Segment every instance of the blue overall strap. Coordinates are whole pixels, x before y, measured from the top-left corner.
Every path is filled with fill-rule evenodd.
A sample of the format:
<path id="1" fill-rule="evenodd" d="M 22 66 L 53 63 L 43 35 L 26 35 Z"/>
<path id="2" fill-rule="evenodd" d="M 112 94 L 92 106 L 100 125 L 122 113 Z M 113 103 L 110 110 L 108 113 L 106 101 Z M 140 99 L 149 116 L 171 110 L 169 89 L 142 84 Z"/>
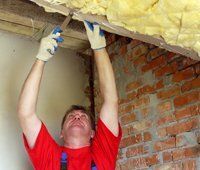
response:
<path id="1" fill-rule="evenodd" d="M 60 170 L 67 170 L 67 154 L 64 152 L 62 152 L 61 156 L 61 160 L 60 164 L 61 166 Z M 91 170 L 97 170 L 97 168 L 94 162 L 92 162 L 91 166 Z"/>
<path id="2" fill-rule="evenodd" d="M 92 162 L 91 166 L 91 170 L 97 170 L 97 168 L 94 162 Z"/>
<path id="3" fill-rule="evenodd" d="M 67 154 L 64 152 L 62 152 L 61 156 L 61 160 L 60 164 L 61 166 L 60 170 L 67 170 Z"/>

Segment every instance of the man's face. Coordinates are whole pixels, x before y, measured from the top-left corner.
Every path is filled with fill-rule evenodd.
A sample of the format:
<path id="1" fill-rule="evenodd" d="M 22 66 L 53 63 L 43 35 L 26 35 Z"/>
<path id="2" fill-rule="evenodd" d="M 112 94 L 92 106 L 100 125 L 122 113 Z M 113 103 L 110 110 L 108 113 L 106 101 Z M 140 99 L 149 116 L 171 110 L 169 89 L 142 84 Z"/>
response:
<path id="1" fill-rule="evenodd" d="M 84 111 L 80 110 L 75 110 L 71 112 L 70 112 L 67 116 L 65 121 L 63 125 L 63 128 L 61 132 L 61 137 L 65 138 L 64 139 L 64 141 L 70 140 L 71 137 L 79 138 L 84 139 L 82 138 L 88 139 L 88 142 L 92 136 L 93 138 L 93 133 L 94 133 L 91 127 L 91 122 L 90 118 Z"/>

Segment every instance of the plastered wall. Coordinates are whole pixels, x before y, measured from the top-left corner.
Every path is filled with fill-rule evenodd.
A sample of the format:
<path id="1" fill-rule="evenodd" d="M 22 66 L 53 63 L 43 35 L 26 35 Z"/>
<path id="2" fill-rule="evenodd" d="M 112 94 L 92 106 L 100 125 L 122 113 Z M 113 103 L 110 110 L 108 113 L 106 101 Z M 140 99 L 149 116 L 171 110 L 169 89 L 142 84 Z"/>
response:
<path id="1" fill-rule="evenodd" d="M 11 34 L 0 31 L 0 109 L 0 170 L 33 170 L 28 159 L 21 140 L 21 131 L 17 117 L 16 109 L 17 101 L 21 87 L 35 59 L 35 56 L 39 47 L 39 43 L 34 41 Z M 84 76 L 85 68 L 82 60 L 77 56 L 75 52 L 70 50 L 59 48 L 54 58 L 53 58 L 46 64 L 39 99 L 37 112 L 40 117 L 46 124 L 49 130 L 56 140 L 59 142 L 60 124 L 63 115 L 66 109 L 72 104 L 80 104 L 87 105 L 86 99 L 83 90 L 87 81 L 86 77 Z"/>

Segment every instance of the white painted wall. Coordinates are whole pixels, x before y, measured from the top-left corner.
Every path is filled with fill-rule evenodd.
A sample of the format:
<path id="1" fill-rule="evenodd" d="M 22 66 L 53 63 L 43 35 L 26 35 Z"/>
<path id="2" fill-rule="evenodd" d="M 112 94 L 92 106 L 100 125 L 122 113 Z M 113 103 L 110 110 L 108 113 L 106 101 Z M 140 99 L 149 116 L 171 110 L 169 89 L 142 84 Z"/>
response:
<path id="1" fill-rule="evenodd" d="M 35 59 L 35 56 L 39 47 L 39 43 L 25 38 L 4 32 L 0 32 L 0 106 L 0 170 L 31 170 L 33 169 L 26 154 L 22 141 L 21 131 L 17 117 L 16 109 L 17 101 L 22 85 Z M 83 92 L 84 86 L 87 80 L 84 74 L 84 65 L 80 58 L 75 55 L 75 52 L 70 50 L 59 48 L 54 58 L 51 59 L 46 65 L 39 98 L 37 112 L 40 117 L 46 124 L 49 130 L 58 142 L 58 140 L 60 129 L 60 124 L 64 113 L 71 104 L 85 104 L 86 97 Z"/>

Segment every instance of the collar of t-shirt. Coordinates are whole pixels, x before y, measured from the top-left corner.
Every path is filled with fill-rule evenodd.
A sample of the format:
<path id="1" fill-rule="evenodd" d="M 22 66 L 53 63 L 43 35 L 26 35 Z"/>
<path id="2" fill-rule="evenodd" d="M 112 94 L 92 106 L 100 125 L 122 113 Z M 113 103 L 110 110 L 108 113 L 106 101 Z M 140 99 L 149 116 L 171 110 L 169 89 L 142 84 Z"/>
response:
<path id="1" fill-rule="evenodd" d="M 90 146 L 86 146 L 81 148 L 75 149 L 68 148 L 63 146 L 62 149 L 62 151 L 66 153 L 68 156 L 68 157 L 75 158 L 73 159 L 80 158 L 78 159 L 82 158 L 85 158 L 85 156 L 91 156 L 91 148 Z"/>

